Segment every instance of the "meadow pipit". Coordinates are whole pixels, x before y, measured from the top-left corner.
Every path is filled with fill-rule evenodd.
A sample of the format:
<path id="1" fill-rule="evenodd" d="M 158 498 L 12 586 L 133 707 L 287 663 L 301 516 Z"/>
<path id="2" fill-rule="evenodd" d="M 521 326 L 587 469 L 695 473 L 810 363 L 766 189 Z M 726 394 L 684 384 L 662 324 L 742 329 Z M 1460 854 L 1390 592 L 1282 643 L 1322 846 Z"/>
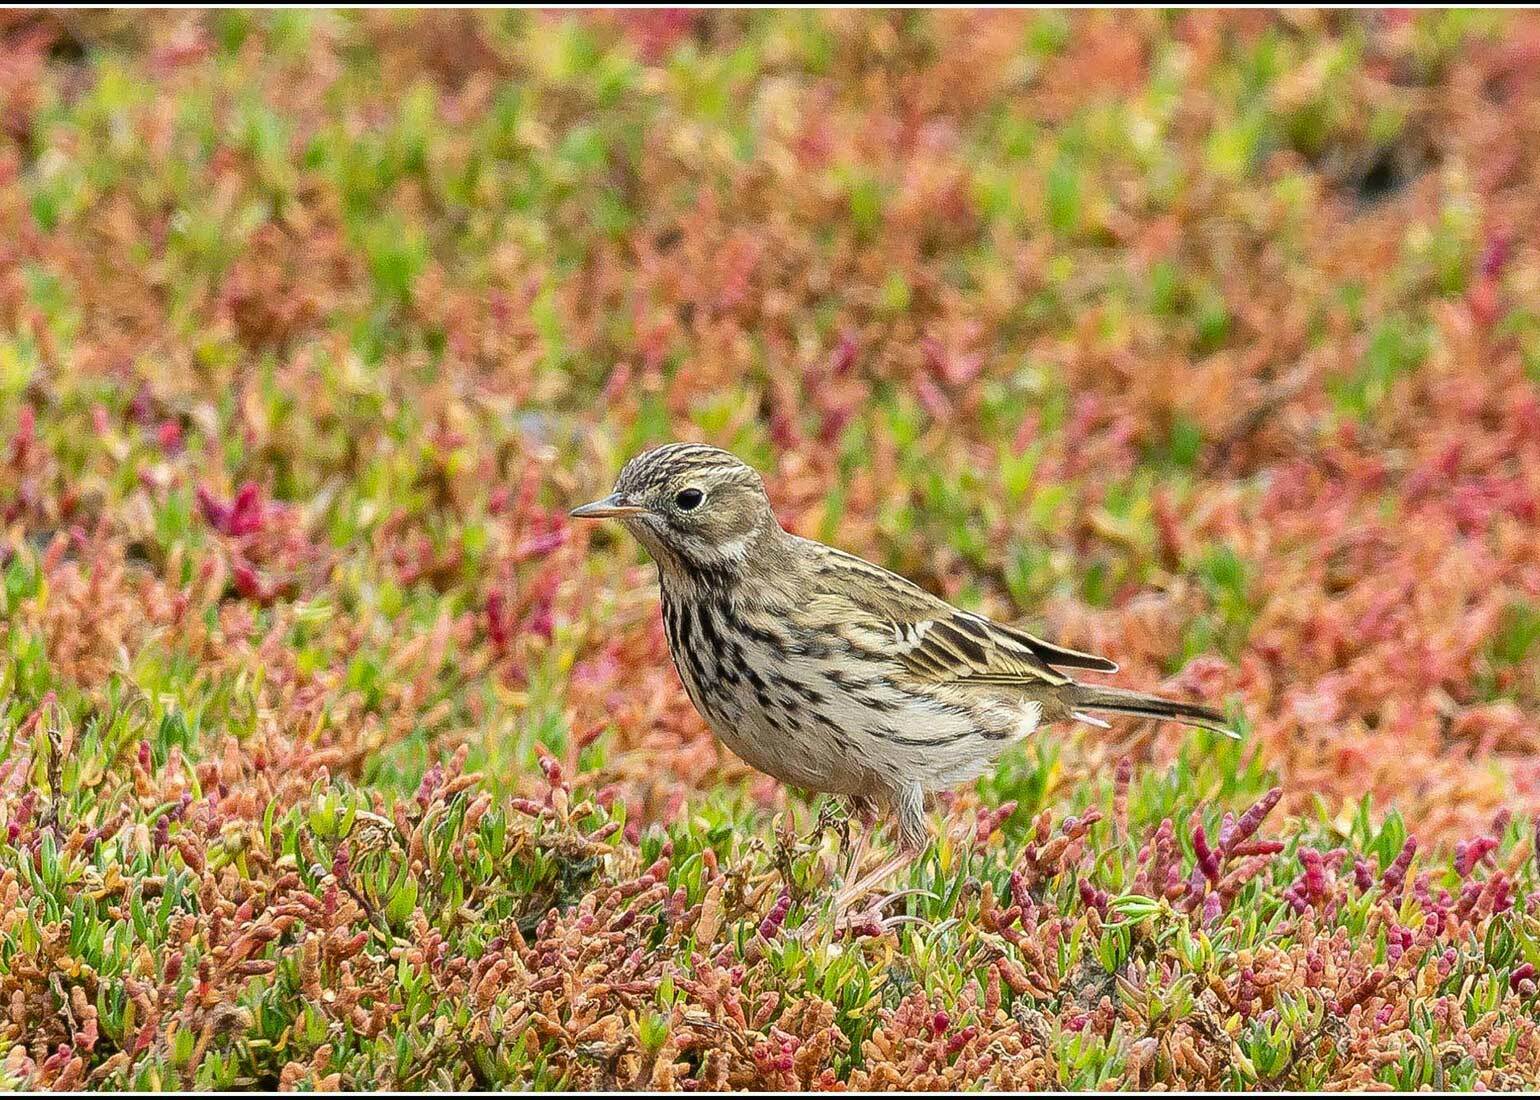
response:
<path id="1" fill-rule="evenodd" d="M 1177 721 L 1228 733 L 1223 715 L 1206 706 L 1073 680 L 1059 669 L 1115 673 L 1113 661 L 1060 646 L 952 606 L 901 577 L 841 550 L 785 532 L 775 517 L 759 473 L 726 451 L 700 444 L 671 444 L 645 452 L 625 465 L 610 496 L 573 510 L 574 518 L 618 518 L 651 553 L 659 569 L 664 623 L 672 657 L 693 704 L 721 740 L 746 762 L 788 784 L 845 797 L 870 829 L 881 807 L 896 815 L 898 855 L 837 895 L 838 910 L 913 859 L 925 847 L 925 795 L 977 778 L 1005 748 L 1047 723 L 1077 719 L 1106 726 L 1084 712 L 1097 711 Z"/>

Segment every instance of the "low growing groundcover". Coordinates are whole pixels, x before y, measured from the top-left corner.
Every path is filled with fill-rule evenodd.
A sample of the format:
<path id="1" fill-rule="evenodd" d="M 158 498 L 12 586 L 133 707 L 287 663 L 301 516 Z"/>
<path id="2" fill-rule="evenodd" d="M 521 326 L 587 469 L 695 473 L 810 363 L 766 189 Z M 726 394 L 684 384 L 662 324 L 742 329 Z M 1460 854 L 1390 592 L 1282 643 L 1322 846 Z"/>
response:
<path id="1" fill-rule="evenodd" d="M 1540 521 L 1540 20 L 1502 12 L 221 12 L 9 12 L 0 24 L 0 930 L 0 1079 L 29 1088 L 1540 1088 Z M 1244 739 L 1144 723 L 1049 728 L 932 811 L 935 841 L 882 915 L 835 934 L 829 912 L 843 823 L 735 761 L 704 729 L 670 666 L 650 563 L 623 533 L 567 523 L 566 509 L 603 491 L 630 454 L 666 439 L 708 439 L 758 466 L 784 524 L 904 573 L 954 602 L 1118 661 L 1117 683 L 1222 702 Z"/>

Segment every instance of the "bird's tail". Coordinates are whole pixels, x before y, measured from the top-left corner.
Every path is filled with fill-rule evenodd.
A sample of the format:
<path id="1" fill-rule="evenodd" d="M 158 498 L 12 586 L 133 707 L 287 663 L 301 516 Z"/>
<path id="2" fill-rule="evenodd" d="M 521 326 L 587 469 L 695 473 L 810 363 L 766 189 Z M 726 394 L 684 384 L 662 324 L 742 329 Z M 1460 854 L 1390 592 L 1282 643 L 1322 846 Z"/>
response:
<path id="1" fill-rule="evenodd" d="M 1148 694 L 1110 686 L 1075 684 L 1070 689 L 1069 701 L 1076 710 L 1090 710 L 1179 722 L 1212 730 L 1239 740 L 1239 735 L 1229 725 L 1224 715 L 1215 709 L 1199 704 L 1168 699 Z"/>

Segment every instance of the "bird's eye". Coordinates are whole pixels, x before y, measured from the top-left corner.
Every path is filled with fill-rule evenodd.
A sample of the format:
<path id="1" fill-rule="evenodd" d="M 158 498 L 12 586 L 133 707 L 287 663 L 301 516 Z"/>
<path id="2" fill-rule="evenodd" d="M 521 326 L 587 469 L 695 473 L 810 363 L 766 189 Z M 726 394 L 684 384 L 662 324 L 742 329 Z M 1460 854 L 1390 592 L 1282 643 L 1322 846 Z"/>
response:
<path id="1" fill-rule="evenodd" d="M 675 498 L 675 504 L 682 510 L 689 511 L 697 507 L 703 501 L 703 494 L 700 490 L 693 488 L 686 488 L 678 493 Z"/>

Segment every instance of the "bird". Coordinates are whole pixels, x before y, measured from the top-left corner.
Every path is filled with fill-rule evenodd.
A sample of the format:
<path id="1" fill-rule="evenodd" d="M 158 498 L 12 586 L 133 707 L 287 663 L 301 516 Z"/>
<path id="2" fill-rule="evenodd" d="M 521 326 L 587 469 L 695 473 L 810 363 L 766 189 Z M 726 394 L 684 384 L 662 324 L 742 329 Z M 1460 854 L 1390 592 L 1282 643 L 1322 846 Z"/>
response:
<path id="1" fill-rule="evenodd" d="M 837 913 L 919 857 L 927 843 L 926 798 L 982 776 L 1005 750 L 1049 723 L 1077 720 L 1106 728 L 1098 713 L 1174 721 L 1235 736 L 1222 713 L 1208 706 L 1073 679 L 1072 672 L 1114 674 L 1117 664 L 957 607 L 903 577 L 862 558 L 782 528 L 759 472 L 726 450 L 702 443 L 671 443 L 641 452 L 624 465 L 609 495 L 571 510 L 574 519 L 616 519 L 647 549 L 658 570 L 664 628 L 670 653 L 690 700 L 719 740 L 753 767 L 788 785 L 840 798 L 862 825 L 859 852 L 885 813 L 896 825 L 896 854 L 864 877 L 855 855 L 848 882 L 836 894 Z"/>

